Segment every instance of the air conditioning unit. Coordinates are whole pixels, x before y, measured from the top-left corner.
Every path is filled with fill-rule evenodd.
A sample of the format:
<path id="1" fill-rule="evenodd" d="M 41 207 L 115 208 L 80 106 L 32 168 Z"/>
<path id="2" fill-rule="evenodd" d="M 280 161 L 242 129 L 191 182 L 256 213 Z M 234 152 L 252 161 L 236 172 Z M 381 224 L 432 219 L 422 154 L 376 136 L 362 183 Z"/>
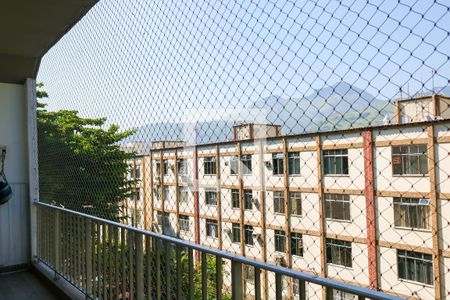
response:
<path id="1" fill-rule="evenodd" d="M 275 261 L 276 265 L 280 266 L 284 266 L 285 264 L 285 256 L 281 254 L 277 254 L 276 256 L 275 254 Z"/>
<path id="2" fill-rule="evenodd" d="M 430 204 L 430 200 L 425 198 L 419 200 L 419 205 L 428 206 Z"/>
<path id="3" fill-rule="evenodd" d="M 253 236 L 256 237 L 260 237 L 262 233 L 262 229 L 259 227 L 255 227 L 253 230 Z"/>

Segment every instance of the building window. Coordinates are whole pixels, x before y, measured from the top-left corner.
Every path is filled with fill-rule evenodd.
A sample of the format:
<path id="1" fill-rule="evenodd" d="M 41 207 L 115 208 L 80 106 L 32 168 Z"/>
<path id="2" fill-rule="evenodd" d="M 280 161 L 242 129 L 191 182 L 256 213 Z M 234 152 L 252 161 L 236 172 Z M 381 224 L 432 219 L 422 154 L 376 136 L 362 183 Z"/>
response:
<path id="1" fill-rule="evenodd" d="M 292 215 L 301 216 L 302 214 L 302 208 L 301 193 L 297 192 L 289 192 L 289 198 L 291 213 Z"/>
<path id="2" fill-rule="evenodd" d="M 242 166 L 242 174 L 244 175 L 248 175 L 252 174 L 252 156 L 250 155 L 243 155 L 241 156 Z"/>
<path id="3" fill-rule="evenodd" d="M 296 297 L 297 295 L 299 299 L 307 299 L 308 294 L 307 293 L 305 281 L 295 280 L 293 280 L 293 293 Z"/>
<path id="4" fill-rule="evenodd" d="M 232 223 L 232 242 L 235 243 L 240 243 L 240 224 L 238 223 Z"/>
<path id="5" fill-rule="evenodd" d="M 284 171 L 283 164 L 283 153 L 273 153 L 272 155 L 272 159 L 273 175 L 283 175 Z"/>
<path id="6" fill-rule="evenodd" d="M 288 155 L 288 174 L 291 175 L 300 175 L 300 153 L 298 152 L 289 152 Z"/>
<path id="7" fill-rule="evenodd" d="M 161 166 L 160 161 L 156 161 L 155 163 L 156 175 L 159 176 L 161 171 Z"/>
<path id="8" fill-rule="evenodd" d="M 157 223 L 158 225 L 163 227 L 167 229 L 170 225 L 169 218 L 169 213 L 165 212 L 157 212 Z"/>
<path id="9" fill-rule="evenodd" d="M 275 213 L 285 213 L 284 194 L 284 192 L 273 192 L 274 210 Z"/>
<path id="10" fill-rule="evenodd" d="M 156 200 L 160 200 L 160 188 L 155 187 L 154 189 L 153 187 L 153 195 Z"/>
<path id="11" fill-rule="evenodd" d="M 206 190 L 205 193 L 205 201 L 207 205 L 217 205 L 217 194 L 215 190 Z"/>
<path id="12" fill-rule="evenodd" d="M 326 255 L 327 263 L 348 267 L 352 267 L 352 246 L 351 242 L 333 239 L 326 239 Z"/>
<path id="13" fill-rule="evenodd" d="M 163 201 L 166 202 L 169 200 L 169 186 L 164 186 L 163 193 Z"/>
<path id="14" fill-rule="evenodd" d="M 285 232 L 281 230 L 274 230 L 275 244 L 275 251 L 281 252 L 285 252 Z"/>
<path id="15" fill-rule="evenodd" d="M 206 234 L 208 237 L 212 237 L 217 238 L 218 236 L 218 227 L 217 222 L 216 220 L 206 219 Z"/>
<path id="16" fill-rule="evenodd" d="M 429 229 L 430 206 L 428 199 L 410 198 L 406 198 L 394 197 L 394 212 L 395 226 L 400 227 L 414 228 L 421 229 Z"/>
<path id="17" fill-rule="evenodd" d="M 430 254 L 426 254 L 417 252 L 402 250 L 397 250 L 398 270 L 398 274 L 399 278 L 418 282 L 430 285 L 434 284 L 433 283 L 433 268 L 432 257 Z"/>
<path id="18" fill-rule="evenodd" d="M 327 288 L 327 293 L 328 297 L 327 298 L 331 300 L 357 300 L 358 298 L 358 296 L 357 295 L 346 292 L 340 290 L 329 288 Z"/>
<path id="19" fill-rule="evenodd" d="M 233 175 L 237 175 L 239 171 L 238 162 L 238 157 L 236 156 L 232 156 L 230 159 L 230 174 Z"/>
<path id="20" fill-rule="evenodd" d="M 339 149 L 337 150 L 323 150 L 324 175 L 349 175 L 348 154 L 348 149 Z"/>
<path id="21" fill-rule="evenodd" d="M 216 158 L 214 157 L 205 157 L 204 160 L 204 175 L 215 175 L 216 173 Z"/>
<path id="22" fill-rule="evenodd" d="M 428 175 L 428 166 L 427 147 L 426 143 L 421 145 L 414 145 L 392 146 L 392 157 L 393 175 Z"/>
<path id="23" fill-rule="evenodd" d="M 253 197 L 252 190 L 246 190 L 248 189 L 244 190 L 243 191 L 243 195 L 244 209 L 248 210 L 252 210 L 252 201 Z"/>
<path id="24" fill-rule="evenodd" d="M 294 255 L 303 257 L 303 247 L 302 234 L 298 233 L 291 232 L 291 254 Z"/>
<path id="25" fill-rule="evenodd" d="M 324 194 L 325 204 L 325 215 L 327 219 L 340 220 L 345 220 L 350 221 L 350 196 L 341 194 Z"/>
<path id="26" fill-rule="evenodd" d="M 163 160 L 163 175 L 168 175 L 169 164 L 168 160 Z"/>
<path id="27" fill-rule="evenodd" d="M 189 232 L 190 228 L 190 225 L 189 216 L 180 214 L 178 219 L 179 223 L 179 225 L 180 231 L 187 232 Z"/>
<path id="28" fill-rule="evenodd" d="M 247 265 L 244 264 L 243 266 L 244 276 L 245 280 L 251 283 L 252 284 L 254 284 L 255 276 L 255 268 L 253 266 Z"/>
<path id="29" fill-rule="evenodd" d="M 135 197 L 136 201 L 140 201 L 142 200 L 141 195 L 142 197 L 141 189 L 139 188 L 138 187 L 135 191 Z"/>
<path id="30" fill-rule="evenodd" d="M 232 208 L 239 208 L 239 190 L 237 189 L 232 189 L 231 192 L 232 204 Z"/>
<path id="31" fill-rule="evenodd" d="M 253 226 L 248 225 L 244 225 L 244 243 L 247 245 L 254 245 L 253 236 Z"/>
<path id="32" fill-rule="evenodd" d="M 187 164 L 186 159 L 177 159 L 177 171 L 178 175 L 187 175 Z"/>
<path id="33" fill-rule="evenodd" d="M 140 180 L 141 178 L 141 166 L 139 165 L 135 165 L 137 166 L 131 166 L 129 171 L 130 173 L 130 179 L 133 180 Z"/>
<path id="34" fill-rule="evenodd" d="M 178 192 L 178 199 L 180 204 L 186 204 L 188 203 L 189 195 L 189 191 L 188 187 L 184 186 L 180 186 Z"/>

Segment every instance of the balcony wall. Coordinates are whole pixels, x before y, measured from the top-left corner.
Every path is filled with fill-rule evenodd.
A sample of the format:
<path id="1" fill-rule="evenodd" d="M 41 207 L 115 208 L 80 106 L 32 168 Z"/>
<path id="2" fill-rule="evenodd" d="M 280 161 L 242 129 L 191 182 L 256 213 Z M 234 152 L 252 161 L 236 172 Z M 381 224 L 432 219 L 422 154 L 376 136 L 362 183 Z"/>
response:
<path id="1" fill-rule="evenodd" d="M 28 186 L 28 172 L 27 109 L 26 85 L 0 83 L 0 147 L 6 146 L 7 151 L 5 172 L 13 190 L 13 198 L 7 203 L 0 206 L 0 270 L 10 269 L 28 263 L 30 259 L 30 244 Z"/>

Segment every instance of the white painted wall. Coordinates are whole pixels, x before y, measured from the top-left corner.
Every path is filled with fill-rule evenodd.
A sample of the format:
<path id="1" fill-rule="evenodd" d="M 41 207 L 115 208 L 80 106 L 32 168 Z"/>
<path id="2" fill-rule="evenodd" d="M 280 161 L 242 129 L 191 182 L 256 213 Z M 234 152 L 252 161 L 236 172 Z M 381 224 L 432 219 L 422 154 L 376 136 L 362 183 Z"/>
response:
<path id="1" fill-rule="evenodd" d="M 27 108 L 26 91 L 24 85 L 10 84 L 0 83 L 0 145 L 6 145 L 7 149 L 6 167 L 5 171 L 8 179 L 13 188 L 14 196 L 8 203 L 0 206 L 0 269 L 11 266 L 28 263 L 30 258 L 29 208 L 28 193 L 28 166 L 27 123 Z"/>

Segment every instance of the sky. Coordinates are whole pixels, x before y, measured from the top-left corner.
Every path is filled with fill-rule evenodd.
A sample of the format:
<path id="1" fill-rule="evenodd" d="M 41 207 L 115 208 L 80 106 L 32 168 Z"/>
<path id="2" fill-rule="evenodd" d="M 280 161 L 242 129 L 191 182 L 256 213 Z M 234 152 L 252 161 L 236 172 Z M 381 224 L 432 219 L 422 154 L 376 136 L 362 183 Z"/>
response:
<path id="1" fill-rule="evenodd" d="M 82 116 L 107 118 L 109 123 L 119 124 L 123 128 L 134 128 L 157 122 L 182 122 L 194 116 L 198 120 L 209 118 L 214 110 L 247 108 L 260 99 L 273 95 L 295 99 L 304 97 L 316 90 L 344 81 L 370 93 L 378 99 L 388 101 L 429 88 L 448 85 L 450 77 L 450 13 L 448 0 L 392 1 L 333 0 L 267 1 L 229 0 L 194 1 L 102 0 L 51 49 L 42 60 L 37 80 L 44 83 L 49 96 L 48 110 L 77 109 Z"/>

